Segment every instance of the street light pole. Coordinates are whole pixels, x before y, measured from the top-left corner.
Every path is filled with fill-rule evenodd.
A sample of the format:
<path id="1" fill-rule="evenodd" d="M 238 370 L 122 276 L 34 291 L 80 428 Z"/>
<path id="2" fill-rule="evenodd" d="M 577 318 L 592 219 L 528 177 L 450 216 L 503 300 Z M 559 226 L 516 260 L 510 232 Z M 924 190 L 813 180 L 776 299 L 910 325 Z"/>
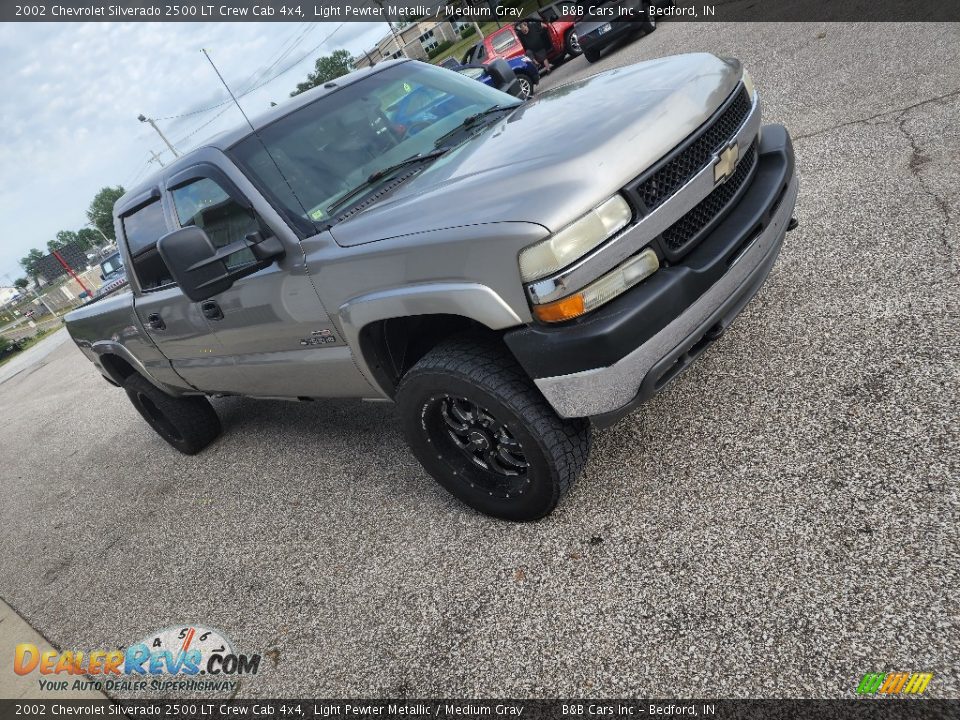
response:
<path id="1" fill-rule="evenodd" d="M 110 240 L 96 224 L 91 221 L 84 224 L 96 230 L 100 234 L 104 241 L 105 245 L 110 245 L 113 241 Z M 103 246 L 97 249 L 98 257 L 103 258 Z"/>
<path id="2" fill-rule="evenodd" d="M 153 119 L 141 114 L 138 117 L 138 121 L 150 124 L 158 134 L 176 158 L 179 157 L 179 153 L 170 142 L 158 127 Z"/>

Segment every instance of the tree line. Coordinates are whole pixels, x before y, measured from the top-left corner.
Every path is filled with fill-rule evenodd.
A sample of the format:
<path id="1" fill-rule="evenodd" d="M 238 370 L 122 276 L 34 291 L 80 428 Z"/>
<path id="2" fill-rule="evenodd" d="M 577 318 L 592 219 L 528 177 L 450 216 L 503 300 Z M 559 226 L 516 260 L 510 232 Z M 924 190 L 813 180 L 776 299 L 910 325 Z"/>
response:
<path id="1" fill-rule="evenodd" d="M 104 244 L 108 241 L 116 242 L 113 220 L 113 205 L 126 192 L 122 186 L 110 187 L 102 187 L 94 197 L 86 213 L 89 223 L 78 230 L 62 230 L 46 243 L 46 251 L 33 247 L 19 262 L 27 276 L 15 280 L 14 285 L 21 290 L 27 289 L 29 283 L 28 276 L 38 285 L 38 274 L 35 268 L 37 262 L 46 255 L 62 248 L 71 243 L 76 243 L 85 251 Z"/>

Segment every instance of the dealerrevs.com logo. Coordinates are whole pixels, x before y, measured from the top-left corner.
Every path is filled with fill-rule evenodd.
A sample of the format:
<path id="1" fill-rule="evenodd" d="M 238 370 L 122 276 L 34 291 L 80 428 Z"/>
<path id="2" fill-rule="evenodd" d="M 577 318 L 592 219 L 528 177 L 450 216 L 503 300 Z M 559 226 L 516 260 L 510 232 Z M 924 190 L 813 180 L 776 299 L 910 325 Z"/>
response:
<path id="1" fill-rule="evenodd" d="M 154 691 L 231 691 L 238 685 L 234 677 L 256 675 L 259 670 L 261 655 L 236 653 L 230 640 L 218 630 L 194 625 L 174 626 L 154 633 L 124 649 L 108 650 L 70 650 L 41 652 L 33 643 L 20 643 L 15 648 L 13 668 L 17 675 L 38 674 L 40 690 L 91 689 L 120 692 L 149 690 Z M 75 678 L 68 676 L 89 676 Z"/>
<path id="2" fill-rule="evenodd" d="M 890 673 L 868 673 L 864 675 L 856 690 L 857 694 L 864 695 L 880 694 L 885 695 L 918 695 L 923 693 L 933 678 L 933 673 L 920 673 L 892 672 Z"/>

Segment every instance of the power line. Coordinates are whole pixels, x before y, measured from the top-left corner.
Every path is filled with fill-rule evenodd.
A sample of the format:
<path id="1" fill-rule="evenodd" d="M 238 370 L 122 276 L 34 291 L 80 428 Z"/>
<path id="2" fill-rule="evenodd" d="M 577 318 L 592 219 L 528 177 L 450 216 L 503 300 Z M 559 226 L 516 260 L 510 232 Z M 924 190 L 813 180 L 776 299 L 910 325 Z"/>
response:
<path id="1" fill-rule="evenodd" d="M 299 58 L 279 72 L 253 86 L 242 92 L 238 93 L 237 98 L 241 98 L 263 87 L 294 68 L 313 53 L 321 47 L 341 29 L 345 23 L 340 23 L 337 28 L 330 33 L 318 44 L 306 52 Z M 175 119 L 189 117 L 211 111 L 232 103 L 231 99 L 209 106 L 209 107 L 177 115 L 154 118 L 156 120 L 160 120 Z"/>
<path id="2" fill-rule="evenodd" d="M 211 118 L 177 141 L 177 145 L 182 145 L 185 141 L 199 132 L 204 128 L 211 124 L 216 120 L 223 115 L 233 107 L 231 104 L 230 106 L 226 107 Z"/>

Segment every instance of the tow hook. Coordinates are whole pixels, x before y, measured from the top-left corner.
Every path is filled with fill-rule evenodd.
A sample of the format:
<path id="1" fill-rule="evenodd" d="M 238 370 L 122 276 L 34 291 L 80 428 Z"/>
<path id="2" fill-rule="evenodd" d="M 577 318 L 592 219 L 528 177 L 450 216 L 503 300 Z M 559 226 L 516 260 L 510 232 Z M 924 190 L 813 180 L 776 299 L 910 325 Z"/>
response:
<path id="1" fill-rule="evenodd" d="M 799 224 L 799 222 L 796 217 L 791 217 L 791 218 L 787 226 L 786 231 L 789 232 L 797 228 Z"/>

